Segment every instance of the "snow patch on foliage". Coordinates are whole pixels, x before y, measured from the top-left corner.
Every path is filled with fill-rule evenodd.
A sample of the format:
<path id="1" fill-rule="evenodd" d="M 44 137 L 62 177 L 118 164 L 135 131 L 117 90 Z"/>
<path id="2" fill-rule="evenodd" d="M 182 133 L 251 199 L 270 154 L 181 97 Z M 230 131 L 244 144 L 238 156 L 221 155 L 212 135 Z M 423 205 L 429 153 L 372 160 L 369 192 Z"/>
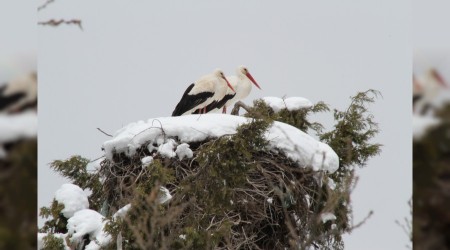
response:
<path id="1" fill-rule="evenodd" d="M 328 177 L 328 187 L 332 190 L 334 190 L 336 188 L 336 184 L 333 179 L 332 179 Z"/>
<path id="2" fill-rule="evenodd" d="M 103 157 L 101 157 L 97 159 L 88 163 L 86 167 L 87 170 L 90 171 L 98 171 L 101 167 L 101 163 L 105 158 Z"/>
<path id="3" fill-rule="evenodd" d="M 191 149 L 190 150 L 190 145 L 186 143 L 181 143 L 183 144 L 178 145 L 176 150 L 175 152 L 179 159 L 181 160 L 185 158 L 191 158 L 193 157 L 193 153 Z"/>
<path id="4" fill-rule="evenodd" d="M 161 191 L 158 198 L 158 202 L 161 204 L 163 204 L 170 200 L 171 198 L 172 200 L 172 196 L 167 188 L 163 187 L 160 187 L 160 191 Z"/>
<path id="5" fill-rule="evenodd" d="M 131 204 L 128 204 L 118 210 L 113 216 L 114 219 L 118 218 L 122 218 L 123 219 L 128 212 L 131 207 Z"/>
<path id="6" fill-rule="evenodd" d="M 89 207 L 89 203 L 87 194 L 79 186 L 72 184 L 68 183 L 62 185 L 55 193 L 55 200 L 64 205 L 64 209 L 62 211 L 63 215 L 67 218 L 69 218 L 73 216 L 75 212 Z"/>
<path id="7" fill-rule="evenodd" d="M 333 213 L 327 212 L 326 213 L 322 213 L 321 215 L 321 219 L 323 223 L 326 223 L 327 221 L 336 220 L 336 216 Z"/>
<path id="8" fill-rule="evenodd" d="M 311 167 L 314 171 L 325 170 L 331 173 L 337 170 L 339 165 L 338 156 L 328 145 L 318 141 L 302 131 L 294 127 L 284 123 L 279 122 L 275 122 L 266 134 L 266 138 L 269 141 L 272 151 L 276 151 L 281 150 L 287 157 L 303 166 Z"/>
<path id="9" fill-rule="evenodd" d="M 111 242 L 111 236 L 104 232 L 103 229 L 107 222 L 102 215 L 95 211 L 90 209 L 84 209 L 77 212 L 69 219 L 67 224 L 68 234 L 71 235 L 71 240 L 77 242 L 78 242 L 82 239 L 84 235 L 89 235 L 89 238 L 91 241 L 89 245 L 87 245 L 85 249 L 94 250 L 98 250 L 102 246 L 104 246 Z"/>
<path id="10" fill-rule="evenodd" d="M 172 157 L 176 155 L 173 149 L 177 143 L 172 138 L 178 138 L 180 143 L 184 143 L 204 141 L 209 138 L 216 138 L 225 135 L 235 134 L 238 126 L 247 123 L 251 122 L 252 118 L 221 114 L 208 114 L 204 115 L 191 115 L 175 117 L 163 117 L 155 119 L 149 119 L 148 122 L 141 121 L 130 124 L 117 131 L 112 139 L 104 142 L 103 146 L 107 159 L 111 160 L 114 153 L 130 152 L 129 147 L 135 149 L 147 144 L 151 145 L 155 144 L 160 145 L 158 151 L 168 157 Z M 337 170 L 339 165 L 339 160 L 337 155 L 328 145 L 316 140 L 302 131 L 285 123 L 275 122 L 264 135 L 269 142 L 269 150 L 284 153 L 287 157 L 296 162 L 301 166 L 310 167 L 315 170 L 324 170 L 331 173 Z"/>
<path id="11" fill-rule="evenodd" d="M 175 148 L 177 144 L 174 139 L 168 139 L 167 142 L 164 143 L 159 146 L 158 151 L 161 155 L 166 157 L 171 158 L 176 156 L 176 154 L 174 151 Z"/>
<path id="12" fill-rule="evenodd" d="M 153 161 L 153 157 L 151 156 L 145 156 L 147 157 L 143 157 L 141 160 L 142 165 L 145 166 L 146 166 L 152 163 Z"/>
<path id="13" fill-rule="evenodd" d="M 283 99 L 278 97 L 263 97 L 262 100 L 270 107 L 275 111 L 273 112 L 278 112 L 282 110 L 282 109 L 286 109 L 290 111 L 299 110 L 299 109 L 308 108 L 312 107 L 313 105 L 311 101 L 305 98 L 301 97 L 291 97 Z"/>

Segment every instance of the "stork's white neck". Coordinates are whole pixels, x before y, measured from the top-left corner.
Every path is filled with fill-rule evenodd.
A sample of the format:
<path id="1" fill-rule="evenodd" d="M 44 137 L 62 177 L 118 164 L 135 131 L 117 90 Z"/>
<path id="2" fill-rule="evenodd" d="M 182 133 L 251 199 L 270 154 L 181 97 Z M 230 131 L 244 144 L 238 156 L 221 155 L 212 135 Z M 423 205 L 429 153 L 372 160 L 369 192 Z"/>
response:
<path id="1" fill-rule="evenodd" d="M 252 83 L 253 84 L 247 76 L 241 73 L 242 74 L 238 74 L 238 81 L 237 86 L 238 90 L 235 91 L 237 92 L 236 95 L 240 98 L 238 99 L 243 99 L 247 97 L 251 91 L 252 87 Z"/>

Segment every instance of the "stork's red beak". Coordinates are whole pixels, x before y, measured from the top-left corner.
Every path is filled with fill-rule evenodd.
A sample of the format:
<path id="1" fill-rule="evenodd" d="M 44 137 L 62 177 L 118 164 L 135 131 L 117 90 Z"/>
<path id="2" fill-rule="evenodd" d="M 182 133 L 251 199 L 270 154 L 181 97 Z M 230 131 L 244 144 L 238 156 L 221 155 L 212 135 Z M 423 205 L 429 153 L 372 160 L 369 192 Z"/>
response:
<path id="1" fill-rule="evenodd" d="M 235 92 L 236 92 L 229 82 L 226 78 L 227 77 L 223 77 L 227 83 L 228 87 L 234 91 Z"/>
<path id="2" fill-rule="evenodd" d="M 253 82 L 255 86 L 261 90 L 260 86 L 259 86 L 250 73 L 247 73 L 246 76 Z"/>
<path id="3" fill-rule="evenodd" d="M 443 87 L 447 88 L 449 87 L 448 85 L 439 73 L 435 70 L 433 70 L 432 73 L 435 78 Z"/>

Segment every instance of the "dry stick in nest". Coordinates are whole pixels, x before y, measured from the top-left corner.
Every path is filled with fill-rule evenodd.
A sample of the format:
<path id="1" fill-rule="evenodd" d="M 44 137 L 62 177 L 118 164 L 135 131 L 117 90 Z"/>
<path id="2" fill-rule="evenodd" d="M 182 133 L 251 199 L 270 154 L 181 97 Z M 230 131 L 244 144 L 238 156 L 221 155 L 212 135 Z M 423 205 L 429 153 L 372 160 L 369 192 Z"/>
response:
<path id="1" fill-rule="evenodd" d="M 248 113 L 250 109 L 251 108 L 242 102 L 240 101 L 237 102 L 236 102 L 233 109 L 232 110 L 231 114 L 234 115 L 239 115 L 239 109 L 242 108 L 246 110 Z"/>

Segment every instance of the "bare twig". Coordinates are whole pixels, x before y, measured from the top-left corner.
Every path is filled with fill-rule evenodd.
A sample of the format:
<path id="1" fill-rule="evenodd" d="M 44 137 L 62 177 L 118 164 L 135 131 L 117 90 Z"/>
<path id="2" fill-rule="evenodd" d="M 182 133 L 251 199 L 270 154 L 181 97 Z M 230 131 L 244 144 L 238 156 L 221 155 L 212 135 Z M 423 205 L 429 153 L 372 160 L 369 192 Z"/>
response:
<path id="1" fill-rule="evenodd" d="M 373 211 L 371 210 L 365 218 L 357 224 L 351 227 L 350 231 L 354 231 L 353 230 L 358 228 L 367 222 L 368 219 L 373 215 Z"/>
<path id="2" fill-rule="evenodd" d="M 46 2 L 38 7 L 38 11 L 40 11 L 45 8 L 49 5 L 55 2 L 55 0 L 47 0 Z"/>
<path id="3" fill-rule="evenodd" d="M 110 137 L 114 137 L 112 135 L 105 132 L 101 129 L 99 128 L 96 129 L 98 130 L 104 134 Z"/>
<path id="4" fill-rule="evenodd" d="M 38 22 L 39 25 L 50 26 L 56 27 L 62 24 L 72 25 L 76 25 L 82 30 L 83 30 L 81 20 L 77 19 L 73 19 L 69 20 L 61 19 L 59 20 L 51 19 L 47 21 L 44 21 Z"/>

